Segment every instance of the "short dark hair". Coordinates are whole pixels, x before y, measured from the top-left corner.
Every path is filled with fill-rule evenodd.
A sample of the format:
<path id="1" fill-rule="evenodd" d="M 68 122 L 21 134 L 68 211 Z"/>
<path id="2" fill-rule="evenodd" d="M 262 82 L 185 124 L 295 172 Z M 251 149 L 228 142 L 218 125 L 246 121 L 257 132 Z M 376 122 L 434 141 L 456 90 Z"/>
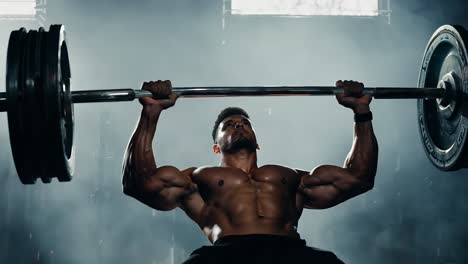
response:
<path id="1" fill-rule="evenodd" d="M 214 126 L 212 132 L 212 137 L 214 142 L 216 142 L 216 138 L 217 130 L 219 125 L 226 117 L 234 115 L 242 115 L 248 118 L 250 118 L 247 112 L 243 109 L 239 107 L 227 107 L 220 112 L 214 124 Z"/>

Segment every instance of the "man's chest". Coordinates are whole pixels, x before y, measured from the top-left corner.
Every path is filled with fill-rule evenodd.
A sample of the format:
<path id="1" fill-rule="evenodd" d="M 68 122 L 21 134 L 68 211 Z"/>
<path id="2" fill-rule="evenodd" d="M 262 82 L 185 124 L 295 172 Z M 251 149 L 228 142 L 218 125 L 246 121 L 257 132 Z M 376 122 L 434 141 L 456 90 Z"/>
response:
<path id="1" fill-rule="evenodd" d="M 287 193 L 291 193 L 296 191 L 300 181 L 300 175 L 294 170 L 289 168 L 273 165 L 267 165 L 256 169 L 250 173 L 246 173 L 239 169 L 234 168 L 216 167 L 206 169 L 197 174 L 194 179 L 198 186 L 200 192 L 211 196 L 215 194 L 220 195 L 234 192 L 238 193 L 259 192 L 267 193 L 272 192 Z"/>

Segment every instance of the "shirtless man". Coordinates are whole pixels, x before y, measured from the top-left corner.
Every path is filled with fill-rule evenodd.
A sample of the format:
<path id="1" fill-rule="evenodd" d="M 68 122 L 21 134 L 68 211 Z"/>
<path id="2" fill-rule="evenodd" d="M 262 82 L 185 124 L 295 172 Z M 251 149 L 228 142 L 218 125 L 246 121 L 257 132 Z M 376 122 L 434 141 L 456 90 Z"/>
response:
<path id="1" fill-rule="evenodd" d="M 220 164 L 216 166 L 193 167 L 181 170 L 173 166 L 157 166 L 154 158 L 152 145 L 158 119 L 162 111 L 174 105 L 178 96 L 173 92 L 169 81 L 143 83 L 142 89 L 150 91 L 157 97 L 166 99 L 157 100 L 147 97 L 139 99 L 143 107 L 138 125 L 130 140 L 125 157 L 123 171 L 123 192 L 128 195 L 157 210 L 167 211 L 179 207 L 196 223 L 214 245 L 202 247 L 194 251 L 185 263 L 343 263 L 333 253 L 306 246 L 297 231 L 298 221 L 304 208 L 321 209 L 332 207 L 346 200 L 372 189 L 377 168 L 378 147 L 371 123 L 372 115 L 369 109 L 370 96 L 362 94 L 363 83 L 351 81 L 338 81 L 336 85 L 343 88 L 344 92 L 336 96 L 338 103 L 353 110 L 355 114 L 354 136 L 352 148 L 342 167 L 329 165 L 318 166 L 311 171 L 295 169 L 277 165 L 257 166 L 257 139 L 248 114 L 242 108 L 228 107 L 220 113 L 213 128 L 213 152 L 220 155 Z M 190 136 L 190 129 L 181 132 Z"/>

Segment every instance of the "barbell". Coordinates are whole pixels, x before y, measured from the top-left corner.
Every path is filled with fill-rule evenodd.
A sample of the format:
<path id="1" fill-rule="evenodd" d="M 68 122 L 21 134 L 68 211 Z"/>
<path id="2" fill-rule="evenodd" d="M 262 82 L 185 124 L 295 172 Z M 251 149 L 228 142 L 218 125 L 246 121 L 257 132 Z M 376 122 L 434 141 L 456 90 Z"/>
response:
<path id="1" fill-rule="evenodd" d="M 153 96 L 149 91 L 128 89 L 71 91 L 70 86 L 71 73 L 64 25 L 51 25 L 48 32 L 43 29 L 27 31 L 23 28 L 12 32 L 9 39 L 7 55 L 6 93 L 0 93 L 0 111 L 7 112 L 11 150 L 19 179 L 24 184 L 34 184 L 39 177 L 43 183 L 50 183 L 52 178 L 57 178 L 60 182 L 71 181 L 74 169 L 74 159 L 73 138 L 74 118 L 73 103 L 130 101 L 147 96 Z M 454 171 L 468 166 L 467 139 L 468 115 L 468 71 L 466 42 L 467 32 L 462 26 L 445 25 L 437 29 L 430 39 L 426 47 L 419 75 L 418 87 L 414 88 L 390 87 L 366 87 L 363 92 L 378 99 L 418 99 L 417 103 L 418 125 L 425 152 L 434 166 L 443 171 Z M 174 87 L 173 90 L 182 97 L 239 96 L 331 95 L 342 92 L 341 88 L 317 86 L 269 86 L 231 87 Z"/>

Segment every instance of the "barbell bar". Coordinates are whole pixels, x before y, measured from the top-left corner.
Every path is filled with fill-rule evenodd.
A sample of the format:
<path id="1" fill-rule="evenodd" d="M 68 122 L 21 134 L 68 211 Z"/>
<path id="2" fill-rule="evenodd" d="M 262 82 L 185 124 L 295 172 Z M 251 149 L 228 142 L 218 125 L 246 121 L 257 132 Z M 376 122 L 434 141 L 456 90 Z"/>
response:
<path id="1" fill-rule="evenodd" d="M 343 91 L 343 89 L 329 86 L 221 86 L 217 87 L 211 86 L 205 87 L 173 87 L 173 91 L 181 97 L 189 98 L 206 97 L 248 96 L 303 96 L 307 95 L 314 96 L 325 96 L 334 95 Z M 132 101 L 139 98 L 146 97 L 153 97 L 150 91 L 142 90 L 136 90 L 129 88 L 124 88 L 120 89 L 92 90 L 71 91 L 71 103 L 111 102 Z M 371 96 L 377 99 L 415 99 L 420 98 L 431 99 L 444 97 L 446 91 L 442 88 L 424 88 L 376 87 L 365 87 L 363 93 Z M 0 93 L 0 112 L 7 112 L 6 97 L 6 93 Z"/>
<path id="2" fill-rule="evenodd" d="M 4 92 L 0 92 L 0 112 L 5 112 L 7 111 L 6 98 L 6 93 Z"/>
<path id="3" fill-rule="evenodd" d="M 12 152 L 19 178 L 23 184 L 34 184 L 39 177 L 45 183 L 49 183 L 54 176 L 60 181 L 70 181 L 73 175 L 74 165 L 73 135 L 74 119 L 73 103 L 81 103 L 131 101 L 142 97 L 153 96 L 149 91 L 128 89 L 70 91 L 71 74 L 64 25 L 52 25 L 47 33 L 42 27 L 38 31 L 21 29 L 11 33 L 8 47 L 7 64 L 6 93 L 0 93 L 0 112 L 7 112 Z M 366 87 L 363 92 L 377 99 L 418 99 L 418 124 L 425 151 L 431 162 L 440 170 L 456 170 L 468 166 L 467 143 L 467 117 L 468 71 L 466 45 L 466 31 L 462 27 L 446 25 L 437 29 L 427 44 L 419 76 L 418 87 L 414 88 L 392 87 Z M 343 92 L 342 88 L 326 86 L 218 86 L 216 87 L 174 87 L 173 90 L 181 97 L 267 96 L 328 96 Z"/>
<path id="4" fill-rule="evenodd" d="M 208 86 L 206 87 L 174 87 L 173 91 L 181 97 L 189 98 L 206 97 L 248 96 L 303 96 L 307 95 L 314 96 L 328 96 L 343 92 L 343 89 L 329 86 L 216 86 Z M 111 102 L 132 101 L 139 98 L 146 97 L 153 97 L 150 91 L 142 90 L 136 90 L 129 88 L 124 88 L 120 89 L 92 90 L 71 91 L 71 103 Z M 412 88 L 390 87 L 365 87 L 363 93 L 371 96 L 377 99 L 412 99 L 423 98 L 427 99 L 442 98 L 446 94 L 446 90 L 442 88 Z M 7 112 L 7 106 L 6 93 L 0 93 L 0 112 Z"/>
<path id="5" fill-rule="evenodd" d="M 323 86 L 223 86 L 215 87 L 211 86 L 209 87 L 174 87 L 173 91 L 181 97 L 213 97 L 236 96 L 302 96 L 306 95 L 317 96 L 323 96 L 334 95 L 338 93 L 343 92 L 342 88 Z M 144 90 L 122 89 L 117 89 L 113 90 L 99 90 L 77 91 L 72 92 L 72 103 L 102 102 L 123 101 L 131 101 L 138 98 L 145 97 L 152 97 L 151 93 Z M 441 98 L 445 95 L 445 90 L 441 88 L 426 88 L 422 89 L 418 88 L 373 88 L 365 87 L 363 93 L 379 99 L 403 99 L 426 98 Z"/>

